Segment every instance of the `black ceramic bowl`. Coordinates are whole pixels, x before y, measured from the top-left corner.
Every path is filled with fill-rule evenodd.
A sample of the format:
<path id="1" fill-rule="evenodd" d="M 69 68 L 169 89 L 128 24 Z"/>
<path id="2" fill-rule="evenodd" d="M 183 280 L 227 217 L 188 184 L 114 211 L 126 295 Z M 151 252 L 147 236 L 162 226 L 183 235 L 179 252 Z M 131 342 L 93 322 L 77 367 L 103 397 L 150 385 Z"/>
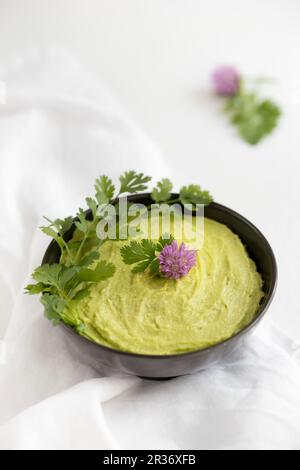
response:
<path id="1" fill-rule="evenodd" d="M 262 319 L 270 305 L 275 291 L 277 280 L 277 272 L 276 261 L 272 250 L 267 240 L 255 226 L 242 216 L 227 207 L 213 202 L 205 208 L 205 216 L 228 226 L 232 231 L 238 235 L 244 244 L 250 256 L 255 262 L 263 278 L 265 295 L 255 318 L 248 326 L 230 338 L 213 346 L 203 349 L 181 354 L 161 356 L 157 355 L 146 355 L 124 352 L 106 347 L 95 343 L 81 336 L 64 323 L 60 324 L 69 338 L 69 344 L 72 348 L 74 354 L 78 355 L 80 360 L 85 362 L 94 367 L 101 372 L 115 374 L 122 373 L 156 379 L 169 378 L 193 373 L 206 368 L 220 361 L 227 355 L 237 348 L 242 347 L 243 338 L 250 333 Z M 42 263 L 54 263 L 59 261 L 60 250 L 56 242 L 52 240 L 45 254 Z M 129 202 L 148 204 L 152 201 L 148 193 L 128 197 Z M 71 239 L 74 228 L 66 236 Z M 87 212 L 87 217 L 91 216 Z"/>

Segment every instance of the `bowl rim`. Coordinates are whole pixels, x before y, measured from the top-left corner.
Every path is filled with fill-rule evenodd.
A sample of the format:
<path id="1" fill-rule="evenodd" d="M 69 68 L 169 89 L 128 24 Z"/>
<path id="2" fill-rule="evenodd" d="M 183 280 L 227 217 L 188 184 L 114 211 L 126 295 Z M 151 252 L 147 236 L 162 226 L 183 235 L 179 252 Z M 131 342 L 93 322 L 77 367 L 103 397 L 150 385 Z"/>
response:
<path id="1" fill-rule="evenodd" d="M 216 202 L 212 202 L 209 206 L 215 207 L 215 208 L 227 213 L 245 223 L 263 242 L 269 254 L 271 260 L 273 275 L 272 281 L 268 295 L 264 298 L 254 319 L 244 328 L 228 338 L 215 344 L 208 346 L 208 347 L 186 352 L 160 355 L 158 354 L 143 354 L 120 350 L 99 344 L 76 332 L 72 327 L 62 321 L 58 324 L 69 331 L 71 334 L 92 346 L 106 350 L 108 352 L 132 358 L 150 360 L 155 359 L 166 360 L 174 358 L 179 358 L 192 357 L 215 349 L 226 345 L 230 342 L 245 335 L 250 330 L 264 317 L 274 297 L 276 291 L 278 280 L 278 270 L 275 255 L 269 242 L 263 234 L 255 225 L 242 215 L 228 207 Z M 148 192 L 144 193 L 139 193 L 127 196 L 127 200 L 135 200 L 142 197 L 149 197 L 151 193 Z M 47 254 L 56 243 L 53 239 L 48 246 L 43 258 L 42 264 L 46 263 Z M 177 196 L 177 193 L 173 193 L 172 196 Z"/>

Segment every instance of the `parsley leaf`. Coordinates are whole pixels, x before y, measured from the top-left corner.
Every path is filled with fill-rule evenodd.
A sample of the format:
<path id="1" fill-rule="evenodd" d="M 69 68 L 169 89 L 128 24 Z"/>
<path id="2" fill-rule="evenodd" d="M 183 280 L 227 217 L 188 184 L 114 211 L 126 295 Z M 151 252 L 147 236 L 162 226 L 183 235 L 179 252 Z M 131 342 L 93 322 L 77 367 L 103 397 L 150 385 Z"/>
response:
<path id="1" fill-rule="evenodd" d="M 241 93 L 235 97 L 234 97 L 229 100 L 226 110 L 231 114 L 231 121 L 237 128 L 242 138 L 251 145 L 256 145 L 262 139 L 273 131 L 273 129 L 277 126 L 279 118 L 281 114 L 280 108 L 276 104 L 269 100 L 262 100 L 254 93 Z"/>
<path id="2" fill-rule="evenodd" d="M 90 289 L 87 287 L 84 288 L 76 292 L 72 292 L 71 295 L 72 300 L 75 301 L 79 301 L 83 299 L 89 295 Z"/>
<path id="3" fill-rule="evenodd" d="M 173 188 L 173 184 L 172 183 L 168 178 L 165 178 L 158 182 L 156 187 L 153 190 L 151 194 L 152 199 L 157 203 L 162 202 L 166 202 L 171 196 L 171 192 Z"/>
<path id="4" fill-rule="evenodd" d="M 36 284 L 30 284 L 25 287 L 26 293 L 30 294 L 31 295 L 35 295 L 47 290 L 47 286 L 41 282 L 40 282 Z"/>
<path id="5" fill-rule="evenodd" d="M 155 258 L 151 263 L 149 266 L 150 272 L 153 275 L 159 275 L 160 273 L 160 263 L 158 258 Z"/>
<path id="6" fill-rule="evenodd" d="M 111 263 L 104 261 L 106 260 L 101 260 L 97 265 L 94 270 L 86 268 L 79 271 L 76 277 L 76 279 L 80 282 L 93 282 L 93 283 L 102 281 L 112 276 L 115 272 L 115 266 Z"/>
<path id="7" fill-rule="evenodd" d="M 86 203 L 93 217 L 90 221 L 85 210 L 80 208 L 77 213 L 75 218 L 70 217 L 52 220 L 45 218 L 49 225 L 41 227 L 42 231 L 56 241 L 61 249 L 62 255 L 58 264 L 45 264 L 37 268 L 32 275 L 35 283 L 27 286 L 25 290 L 29 295 L 41 294 L 41 301 L 44 306 L 46 316 L 56 324 L 61 320 L 70 325 L 77 331 L 84 331 L 84 326 L 80 319 L 80 312 L 76 310 L 76 302 L 89 295 L 91 285 L 111 277 L 115 272 L 115 265 L 104 260 L 99 260 L 99 247 L 103 241 L 96 239 L 97 223 L 105 217 L 105 208 L 113 201 L 117 209 L 117 217 L 120 217 L 117 199 L 123 193 L 134 193 L 146 190 L 151 177 L 132 171 L 127 171 L 119 177 L 120 189 L 117 195 L 112 180 L 105 175 L 100 176 L 95 183 L 96 196 L 86 198 Z M 173 241 L 173 237 L 165 234 L 156 242 L 146 239 L 139 241 L 133 241 L 128 245 L 122 247 L 121 254 L 124 262 L 133 266 L 133 272 L 143 272 L 148 269 L 151 274 L 160 274 L 160 266 L 158 254 L 165 246 Z M 155 202 L 162 202 L 171 203 L 171 193 L 173 186 L 169 179 L 163 178 L 152 191 L 152 197 Z M 209 199 L 207 191 L 202 191 L 199 186 L 192 185 L 181 189 L 179 201 L 197 202 Z M 65 235 L 72 228 L 76 228 L 76 233 L 74 237 L 67 241 Z M 136 217 L 129 215 L 127 223 Z M 179 202 L 177 197 L 174 202 Z M 144 211 L 148 211 L 147 206 Z"/>
<path id="8" fill-rule="evenodd" d="M 103 204 L 107 204 L 108 202 L 114 198 L 115 191 L 115 187 L 112 182 L 112 181 L 109 177 L 105 175 L 101 175 L 96 181 L 95 186 L 96 194 L 96 198 L 98 202 L 99 205 Z"/>
<path id="9" fill-rule="evenodd" d="M 258 143 L 262 138 L 271 133 L 273 129 L 277 126 L 277 122 L 280 115 L 280 110 L 277 105 L 273 104 L 271 101 L 266 100 L 258 104 L 255 110 L 252 115 L 245 120 L 245 116 L 238 125 L 240 134 L 248 143 L 254 145 Z"/>
<path id="10" fill-rule="evenodd" d="M 58 232 L 54 230 L 51 226 L 42 226 L 40 228 L 42 232 L 55 240 L 59 246 L 61 250 L 63 250 L 65 246 L 64 240 L 63 239 Z"/>
<path id="11" fill-rule="evenodd" d="M 179 198 L 182 204 L 202 204 L 207 205 L 211 203 L 213 199 L 209 192 L 201 189 L 202 188 L 198 185 L 193 184 L 186 186 L 182 187 L 180 191 Z"/>
<path id="12" fill-rule="evenodd" d="M 127 264 L 133 264 L 140 261 L 144 261 L 146 259 L 153 259 L 155 256 L 156 244 L 150 240 L 144 239 L 139 242 L 139 241 L 132 240 L 129 245 L 126 245 L 121 248 L 121 254 L 123 261 Z"/>
<path id="13" fill-rule="evenodd" d="M 72 260 L 72 256 L 67 243 L 64 238 L 65 233 L 70 230 L 74 222 L 72 217 L 68 217 L 64 219 L 57 219 L 53 221 L 46 217 L 43 218 L 50 224 L 48 226 L 44 226 L 40 227 L 43 233 L 49 236 L 55 240 L 59 246 L 62 252 L 66 250 L 71 260 Z"/>
<path id="14" fill-rule="evenodd" d="M 45 316 L 55 325 L 59 323 L 61 319 L 61 316 L 67 305 L 66 301 L 59 296 L 54 294 L 55 295 L 51 295 L 46 293 L 41 298 L 41 302 L 43 305 L 45 309 Z"/>
<path id="15" fill-rule="evenodd" d="M 72 278 L 73 278 L 80 268 L 76 266 L 67 267 L 61 264 L 44 264 L 36 269 L 32 275 L 32 277 L 38 284 L 40 289 L 42 284 L 46 288 L 51 286 L 55 288 L 60 292 L 67 291 L 67 285 Z M 32 292 L 34 286 L 30 285 L 30 291 Z"/>
<path id="16" fill-rule="evenodd" d="M 67 217 L 63 219 L 56 219 L 53 223 L 54 225 L 57 229 L 60 234 L 61 235 L 63 236 L 71 227 L 73 223 L 73 218 L 71 217 Z"/>
<path id="17" fill-rule="evenodd" d="M 51 320 L 54 325 L 56 325 L 60 322 L 61 318 L 61 316 L 67 305 L 67 302 L 58 295 L 54 294 L 50 295 L 51 294 L 44 294 L 41 298 L 41 303 L 44 305 L 45 309 L 45 315 L 48 320 Z"/>
<path id="18" fill-rule="evenodd" d="M 59 233 L 53 228 L 51 223 L 49 226 L 41 226 L 40 228 L 43 233 L 52 238 L 57 242 L 61 250 L 63 250 L 64 246 L 65 246 L 64 241 Z"/>
<path id="19" fill-rule="evenodd" d="M 97 217 L 97 209 L 98 205 L 96 200 L 90 197 L 87 197 L 86 199 L 86 203 L 88 207 L 92 212 L 93 217 L 94 221 Z"/>
<path id="20" fill-rule="evenodd" d="M 121 184 L 119 194 L 128 193 L 135 193 L 141 191 L 143 191 L 147 189 L 147 183 L 151 181 L 151 177 L 146 176 L 142 173 L 138 173 L 134 171 L 127 171 L 122 175 L 121 175 L 119 179 Z"/>
<path id="21" fill-rule="evenodd" d="M 75 221 L 75 225 L 77 229 L 83 233 L 85 236 L 88 232 L 90 227 L 90 223 L 86 218 L 86 214 L 84 210 L 80 208 L 77 214 L 78 221 Z"/>
<path id="22" fill-rule="evenodd" d="M 143 272 L 155 261 L 156 257 L 156 250 L 157 246 L 152 240 L 144 239 L 139 242 L 137 241 L 131 241 L 129 245 L 126 245 L 121 248 L 121 255 L 123 260 L 125 264 L 136 264 L 132 270 L 133 273 Z"/>
<path id="23" fill-rule="evenodd" d="M 155 258 L 151 259 L 147 259 L 138 263 L 132 268 L 132 272 L 135 273 L 139 273 L 143 272 L 150 266 L 153 261 L 154 263 Z"/>
<path id="24" fill-rule="evenodd" d="M 149 267 L 151 274 L 159 274 L 160 266 L 159 261 L 157 256 L 157 252 L 160 252 L 166 245 L 171 243 L 174 239 L 172 235 L 165 234 L 159 239 L 158 243 L 148 239 L 143 239 L 140 241 L 131 240 L 130 244 L 123 246 L 120 251 L 124 263 L 130 265 L 135 264 L 132 270 L 133 273 L 138 273 L 146 271 Z"/>
<path id="25" fill-rule="evenodd" d="M 71 217 L 67 217 L 64 219 L 56 219 L 53 221 L 50 219 L 44 216 L 44 219 L 49 223 L 49 227 L 52 227 L 59 235 L 63 236 L 71 227 L 73 223 L 73 218 Z"/>
<path id="26" fill-rule="evenodd" d="M 74 306 L 73 301 L 82 299 L 89 294 L 89 283 L 99 282 L 108 278 L 114 274 L 115 270 L 114 265 L 105 261 L 100 261 L 94 270 L 86 268 L 99 257 L 98 253 L 92 252 L 82 260 L 82 265 L 65 266 L 62 264 L 45 264 L 37 268 L 34 272 L 32 276 L 37 283 L 28 285 L 25 289 L 28 294 L 34 295 L 42 292 L 41 301 L 45 308 L 45 315 L 56 324 L 60 319 L 74 327 L 79 325 L 79 317 L 74 315 Z"/>
<path id="27" fill-rule="evenodd" d="M 165 233 L 166 234 L 162 234 L 162 235 L 159 239 L 157 245 L 157 251 L 161 251 L 166 245 L 173 244 L 171 243 L 175 240 L 173 235 Z"/>
<path id="28" fill-rule="evenodd" d="M 95 261 L 98 260 L 98 259 L 100 255 L 98 251 L 92 251 L 80 260 L 78 264 L 80 266 L 88 267 L 89 266 Z"/>
<path id="29" fill-rule="evenodd" d="M 62 271 L 63 267 L 63 265 L 57 264 L 45 264 L 35 269 L 34 274 L 33 272 L 32 277 L 35 281 L 48 285 L 52 285 L 56 287 L 60 286 L 59 285 L 59 277 Z"/>
<path id="30" fill-rule="evenodd" d="M 80 269 L 78 266 L 74 266 L 68 267 L 62 266 L 62 268 L 61 272 L 59 276 L 59 290 L 68 292 L 68 286 L 69 282 L 73 280 L 74 277 Z"/>

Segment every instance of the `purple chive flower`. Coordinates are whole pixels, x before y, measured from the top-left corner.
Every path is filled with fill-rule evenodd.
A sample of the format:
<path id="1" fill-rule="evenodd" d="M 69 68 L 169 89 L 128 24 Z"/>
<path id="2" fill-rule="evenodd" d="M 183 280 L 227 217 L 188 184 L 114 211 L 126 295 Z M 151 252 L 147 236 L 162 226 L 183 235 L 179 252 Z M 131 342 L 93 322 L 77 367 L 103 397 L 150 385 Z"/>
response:
<path id="1" fill-rule="evenodd" d="M 183 242 L 179 247 L 176 239 L 170 244 L 166 245 L 160 253 L 158 258 L 160 263 L 160 270 L 164 277 L 171 279 L 178 279 L 188 274 L 191 269 L 195 266 L 196 262 L 197 250 L 189 250 Z"/>
<path id="2" fill-rule="evenodd" d="M 218 95 L 225 96 L 234 96 L 238 92 L 240 84 L 240 76 L 238 72 L 234 67 L 230 66 L 221 66 L 214 71 L 212 75 L 213 86 L 215 91 Z"/>

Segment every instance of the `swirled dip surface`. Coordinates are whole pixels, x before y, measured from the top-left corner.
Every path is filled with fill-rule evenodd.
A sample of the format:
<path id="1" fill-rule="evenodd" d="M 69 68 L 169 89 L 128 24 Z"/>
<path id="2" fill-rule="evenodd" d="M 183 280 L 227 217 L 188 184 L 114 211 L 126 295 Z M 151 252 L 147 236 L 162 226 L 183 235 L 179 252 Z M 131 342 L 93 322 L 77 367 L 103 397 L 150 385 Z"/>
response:
<path id="1" fill-rule="evenodd" d="M 204 243 L 197 256 L 197 264 L 187 276 L 176 281 L 153 277 L 149 273 L 135 274 L 131 272 L 132 267 L 123 263 L 120 254 L 120 247 L 129 241 L 107 241 L 100 249 L 101 257 L 114 263 L 116 267 L 116 272 L 113 277 L 92 286 L 90 295 L 78 303 L 80 316 L 86 327 L 85 335 L 99 343 L 120 350 L 144 354 L 155 354 L 164 355 L 191 351 L 207 347 L 230 337 L 250 323 L 256 314 L 263 296 L 261 276 L 257 272 L 255 264 L 250 258 L 239 237 L 224 225 L 206 218 L 204 224 Z"/>

